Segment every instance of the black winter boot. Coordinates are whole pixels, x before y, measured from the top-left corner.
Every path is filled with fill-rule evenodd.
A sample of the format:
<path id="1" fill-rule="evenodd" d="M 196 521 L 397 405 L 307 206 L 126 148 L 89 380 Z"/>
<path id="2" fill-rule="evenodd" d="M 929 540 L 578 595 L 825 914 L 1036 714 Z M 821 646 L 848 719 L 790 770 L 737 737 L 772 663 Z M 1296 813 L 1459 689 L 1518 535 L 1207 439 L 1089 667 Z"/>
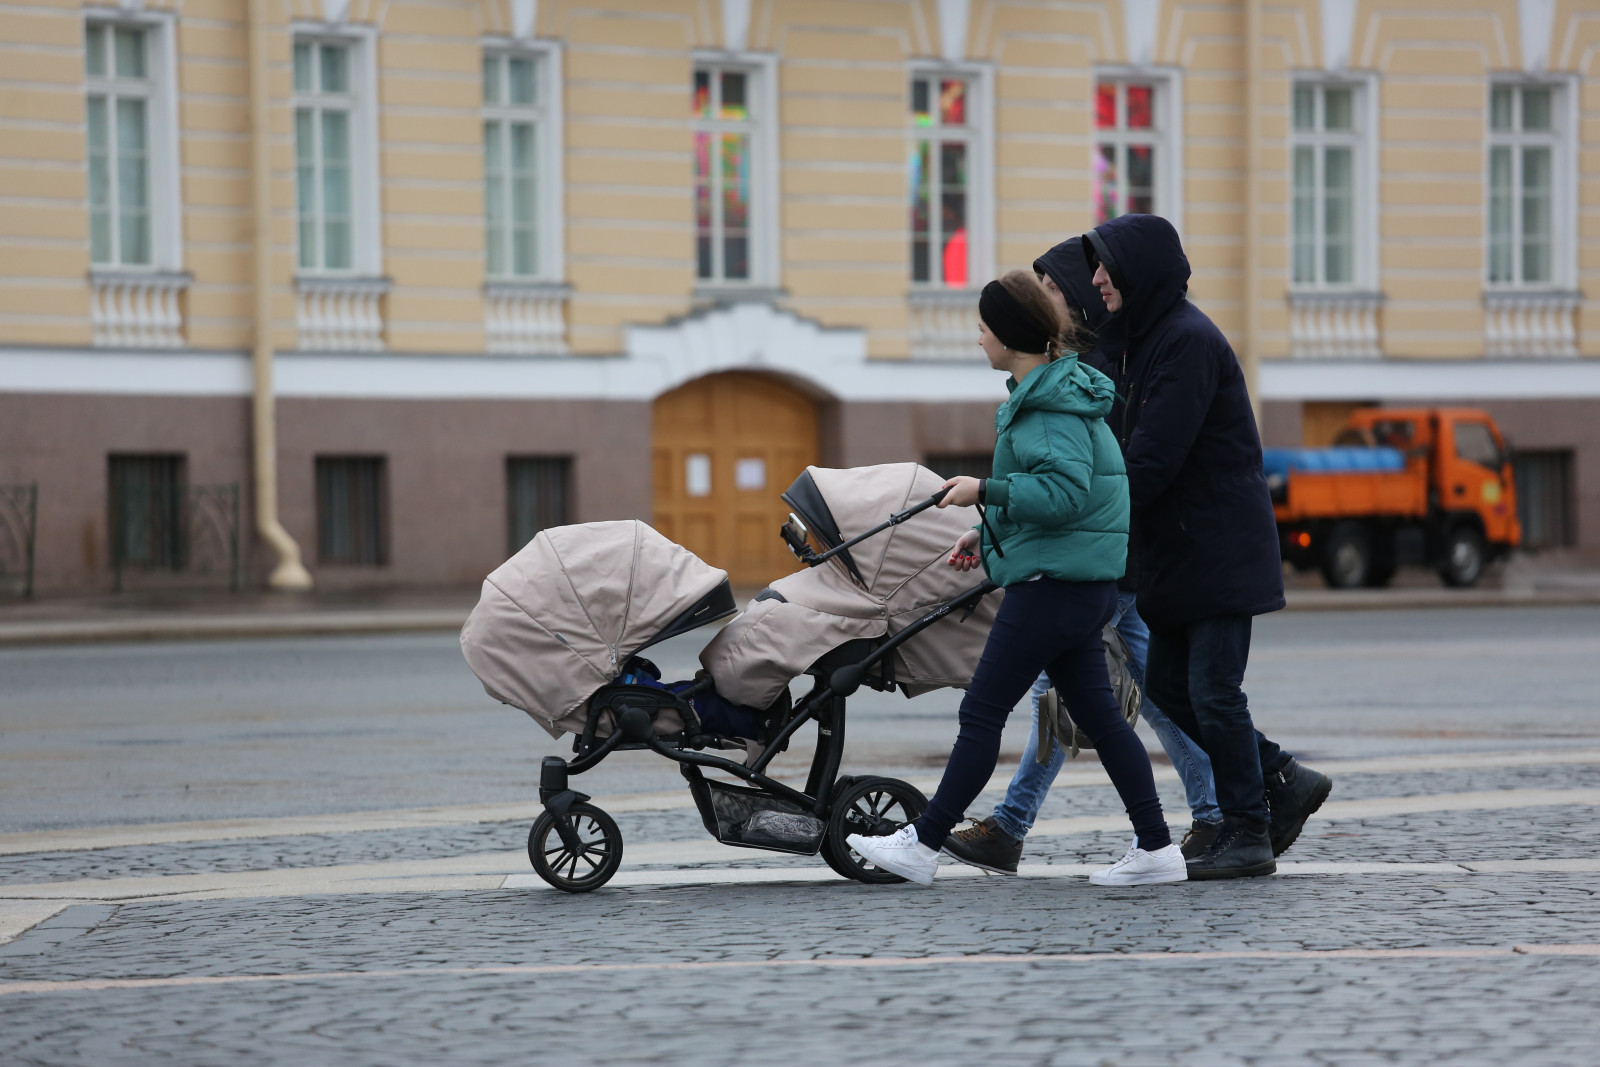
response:
<path id="1" fill-rule="evenodd" d="M 1274 857 L 1280 855 L 1295 842 L 1309 817 L 1319 809 L 1331 792 L 1331 778 L 1301 765 L 1291 757 L 1279 771 L 1265 776 L 1265 794 L 1270 810 L 1269 834 Z"/>
<path id="2" fill-rule="evenodd" d="M 1215 840 L 1222 828 L 1223 824 L 1196 820 L 1184 835 L 1180 846 L 1182 854 L 1186 860 L 1201 856 Z"/>
<path id="3" fill-rule="evenodd" d="M 1203 854 L 1187 861 L 1189 880 L 1214 880 L 1272 875 L 1276 869 L 1266 824 L 1228 816 L 1211 845 Z"/>

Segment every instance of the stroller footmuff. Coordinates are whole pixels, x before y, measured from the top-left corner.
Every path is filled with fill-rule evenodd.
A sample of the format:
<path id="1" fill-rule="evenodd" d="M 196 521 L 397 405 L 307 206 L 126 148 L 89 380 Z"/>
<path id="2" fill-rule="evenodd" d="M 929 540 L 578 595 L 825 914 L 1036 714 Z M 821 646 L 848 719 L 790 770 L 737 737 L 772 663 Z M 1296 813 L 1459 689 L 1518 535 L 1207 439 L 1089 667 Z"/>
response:
<path id="1" fill-rule="evenodd" d="M 573 757 L 546 756 L 540 773 L 541 812 L 529 835 L 530 862 L 545 881 L 567 892 L 585 892 L 606 884 L 621 866 L 622 835 L 614 820 L 569 783 L 616 751 L 648 749 L 679 764 L 708 833 L 726 845 L 821 857 L 843 876 L 868 883 L 901 881 L 868 863 L 843 843 L 848 833 L 886 834 L 921 815 L 927 800 L 913 785 L 894 778 L 841 776 L 847 699 L 863 686 L 912 694 L 969 680 L 1001 594 L 989 582 L 955 581 L 942 563 L 951 543 L 976 520 L 972 508 L 931 510 L 943 479 L 913 463 L 841 471 L 810 468 L 784 496 L 799 512 L 781 533 L 808 569 L 776 582 L 707 646 L 696 678 L 670 682 L 641 654 L 648 647 L 736 613 L 726 575 L 638 520 L 548 528 L 488 577 L 461 637 L 464 656 L 490 696 L 524 711 L 555 737 L 573 735 Z M 803 789 L 772 778 L 766 768 L 802 726 L 815 722 L 818 739 Z M 804 698 L 792 700 L 788 683 L 804 674 L 812 683 Z"/>

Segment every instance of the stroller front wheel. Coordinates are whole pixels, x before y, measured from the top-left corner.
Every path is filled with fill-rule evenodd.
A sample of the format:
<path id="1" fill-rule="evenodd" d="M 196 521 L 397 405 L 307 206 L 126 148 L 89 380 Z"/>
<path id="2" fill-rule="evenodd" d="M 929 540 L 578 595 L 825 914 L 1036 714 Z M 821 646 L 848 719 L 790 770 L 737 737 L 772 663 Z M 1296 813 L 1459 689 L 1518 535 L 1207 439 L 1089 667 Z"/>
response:
<path id="1" fill-rule="evenodd" d="M 576 849 L 563 841 L 557 830 L 555 817 L 547 811 L 541 813 L 531 828 L 528 843 L 529 858 L 536 873 L 551 886 L 569 893 L 589 892 L 602 886 L 613 877 L 620 865 L 623 848 L 622 836 L 614 820 L 603 810 L 589 803 L 573 804 L 568 813 L 578 840 Z"/>
<path id="2" fill-rule="evenodd" d="M 868 863 L 845 842 L 848 835 L 881 836 L 890 834 L 919 817 L 927 806 L 927 798 L 907 781 L 884 777 L 864 777 L 852 780 L 836 794 L 822 848 L 824 859 L 836 873 L 869 884 L 889 884 L 903 882 L 903 878 Z"/>

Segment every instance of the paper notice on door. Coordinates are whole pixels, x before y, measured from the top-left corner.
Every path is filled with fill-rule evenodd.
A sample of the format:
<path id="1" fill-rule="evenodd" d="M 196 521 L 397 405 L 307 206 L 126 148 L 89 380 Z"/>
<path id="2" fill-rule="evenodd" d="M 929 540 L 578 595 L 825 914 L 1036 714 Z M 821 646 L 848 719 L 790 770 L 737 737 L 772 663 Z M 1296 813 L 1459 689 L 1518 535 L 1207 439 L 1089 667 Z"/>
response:
<path id="1" fill-rule="evenodd" d="M 692 497 L 704 497 L 712 494 L 712 477 L 711 458 L 708 454 L 696 453 L 686 456 L 685 477 L 685 485 L 687 494 Z"/>
<path id="2" fill-rule="evenodd" d="M 760 491 L 766 489 L 766 466 L 763 458 L 741 458 L 736 461 L 735 474 L 736 488 L 741 491 Z"/>

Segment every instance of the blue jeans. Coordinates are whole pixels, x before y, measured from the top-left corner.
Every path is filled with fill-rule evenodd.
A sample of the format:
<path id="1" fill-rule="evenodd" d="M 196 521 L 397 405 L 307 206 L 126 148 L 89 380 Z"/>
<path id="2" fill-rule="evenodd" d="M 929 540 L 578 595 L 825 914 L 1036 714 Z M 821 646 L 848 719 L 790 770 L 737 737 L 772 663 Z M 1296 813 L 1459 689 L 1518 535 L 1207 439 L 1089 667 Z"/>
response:
<path id="1" fill-rule="evenodd" d="M 1049 764 L 1039 764 L 1037 757 L 1039 699 L 1050 686 L 1048 676 L 1041 674 L 1030 692 L 1034 717 L 1021 763 L 1009 785 L 1002 803 L 994 810 L 994 819 L 1005 833 L 1020 840 L 1027 835 L 1054 780 L 1068 756 L 1059 744 Z M 1182 781 L 1194 820 L 1204 822 L 1220 822 L 1223 818 L 1217 803 L 1210 761 L 1197 742 L 1177 728 L 1145 695 L 1141 704 L 1140 717 L 1150 725 Z M 1135 593 L 1119 593 L 1113 623 L 1129 649 L 1133 674 L 1140 683 L 1144 683 L 1149 632 L 1137 610 Z"/>

